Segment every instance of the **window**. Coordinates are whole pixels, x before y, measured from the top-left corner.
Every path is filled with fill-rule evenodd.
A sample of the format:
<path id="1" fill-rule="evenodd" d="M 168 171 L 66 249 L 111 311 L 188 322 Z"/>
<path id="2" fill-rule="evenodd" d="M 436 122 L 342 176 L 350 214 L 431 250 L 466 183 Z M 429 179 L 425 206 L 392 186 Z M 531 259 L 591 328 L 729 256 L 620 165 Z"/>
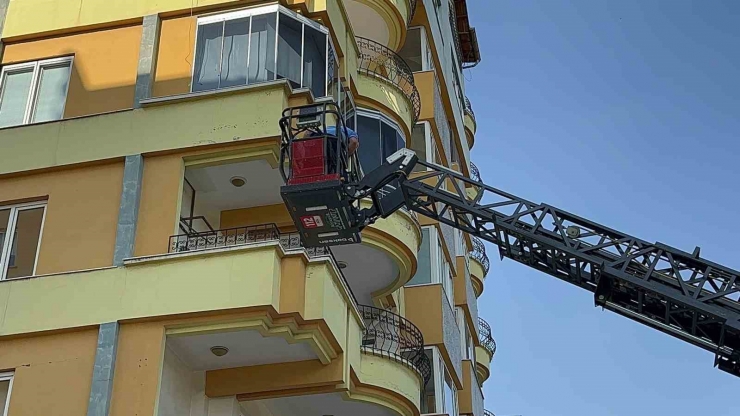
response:
<path id="1" fill-rule="evenodd" d="M 463 353 L 463 359 L 474 361 L 475 359 L 475 346 L 470 328 L 469 327 L 465 318 L 465 313 L 461 307 L 457 307 L 455 311 L 459 330 L 461 335 L 461 350 Z"/>
<path id="2" fill-rule="evenodd" d="M 423 160 L 429 163 L 433 163 L 438 165 L 442 165 L 440 154 L 429 122 L 424 121 L 416 124 L 412 131 L 411 147 L 416 153 L 420 160 Z M 416 165 L 413 171 L 422 171 L 428 169 L 422 165 Z"/>
<path id="3" fill-rule="evenodd" d="M 424 27 L 413 27 L 408 30 L 405 42 L 399 53 L 409 66 L 413 72 L 422 71 L 426 71 L 432 69 L 432 58 L 431 51 L 428 45 Z"/>
<path id="4" fill-rule="evenodd" d="M 5 66 L 2 69 L 0 99 L 0 127 L 5 127 L 17 125 L 57 120 L 63 117 L 70 76 L 72 61 L 72 57 L 66 57 Z"/>
<path id="5" fill-rule="evenodd" d="M 397 124 L 389 118 L 378 112 L 367 110 L 357 110 L 357 132 L 360 139 L 360 145 L 358 154 L 362 168 L 364 172 L 369 172 L 380 166 L 382 160 L 393 154 L 398 150 L 405 147 L 405 138 Z"/>
<path id="6" fill-rule="evenodd" d="M 452 416 L 458 416 L 457 394 L 457 390 L 448 371 L 440 353 L 437 347 L 428 347 L 424 350 L 432 365 L 432 376 L 422 392 L 421 409 L 421 414 L 434 413 L 443 413 Z"/>
<path id="7" fill-rule="evenodd" d="M 192 91 L 202 91 L 246 85 L 286 78 L 293 88 L 308 88 L 316 98 L 335 94 L 329 91 L 337 69 L 327 29 L 320 25 L 280 6 L 266 6 L 199 18 L 195 51 L 195 62 L 193 70 Z"/>
<path id="8" fill-rule="evenodd" d="M 422 228 L 422 242 L 418 254 L 418 265 L 416 273 L 406 286 L 428 284 L 442 284 L 445 293 L 447 298 L 454 311 L 454 302 L 453 279 L 450 269 L 442 244 L 441 235 L 436 226 L 426 226 Z"/>
<path id="9" fill-rule="evenodd" d="M 8 411 L 9 405 L 13 379 L 13 373 L 0 373 L 0 416 L 8 416 Z"/>
<path id="10" fill-rule="evenodd" d="M 39 203 L 0 207 L 0 280 L 31 276 L 35 273 L 36 263 L 45 213 L 45 205 Z"/>

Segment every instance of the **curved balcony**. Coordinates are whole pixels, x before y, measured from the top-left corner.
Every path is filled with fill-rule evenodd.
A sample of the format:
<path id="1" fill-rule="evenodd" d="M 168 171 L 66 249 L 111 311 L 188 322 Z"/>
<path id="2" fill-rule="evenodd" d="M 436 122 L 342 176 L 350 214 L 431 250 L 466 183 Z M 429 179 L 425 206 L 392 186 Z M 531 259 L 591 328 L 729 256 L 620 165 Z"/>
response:
<path id="1" fill-rule="evenodd" d="M 480 182 L 481 180 L 480 172 L 477 166 L 472 161 L 470 164 L 470 178 L 476 181 Z"/>
<path id="2" fill-rule="evenodd" d="M 358 81 L 358 90 L 361 96 L 359 101 L 367 101 L 399 117 L 410 131 L 412 126 L 418 121 L 421 109 L 421 101 L 419 92 L 414 82 L 414 75 L 406 62 L 392 50 L 375 41 L 366 38 L 358 37 L 356 39 L 359 51 L 358 64 L 358 72 L 362 75 Z"/>
<path id="3" fill-rule="evenodd" d="M 402 364 L 419 373 L 425 385 L 431 376 L 431 364 L 427 356 L 424 352 L 424 342 L 422 333 L 416 326 L 406 319 L 390 311 L 366 305 L 358 305 L 360 314 L 365 324 L 365 328 L 362 335 L 362 351 L 367 353 L 381 356 Z"/>
<path id="4" fill-rule="evenodd" d="M 482 240 L 476 237 L 471 237 L 473 245 L 473 249 L 470 253 L 471 255 L 470 270 L 473 286 L 477 297 L 481 296 L 483 289 L 483 283 L 490 267 L 490 261 L 486 253 L 485 245 Z"/>
<path id="5" fill-rule="evenodd" d="M 490 363 L 496 351 L 496 344 L 491 334 L 491 330 L 489 324 L 481 318 L 479 318 L 479 324 L 480 330 L 479 334 L 481 345 L 476 347 L 476 371 L 479 384 L 481 384 L 490 377 Z"/>
<path id="6" fill-rule="evenodd" d="M 474 147 L 474 138 L 477 128 L 477 124 L 475 114 L 473 110 L 469 99 L 466 96 L 465 100 L 464 117 L 464 123 L 466 136 L 470 148 Z"/>
<path id="7" fill-rule="evenodd" d="M 415 13 L 418 0 L 344 0 L 345 8 L 355 34 L 378 42 L 394 50 L 398 50 L 404 43 L 407 29 L 410 25 Z"/>
<path id="8" fill-rule="evenodd" d="M 486 416 L 495 416 L 495 414 L 493 412 L 486 410 L 485 409 L 483 415 Z"/>

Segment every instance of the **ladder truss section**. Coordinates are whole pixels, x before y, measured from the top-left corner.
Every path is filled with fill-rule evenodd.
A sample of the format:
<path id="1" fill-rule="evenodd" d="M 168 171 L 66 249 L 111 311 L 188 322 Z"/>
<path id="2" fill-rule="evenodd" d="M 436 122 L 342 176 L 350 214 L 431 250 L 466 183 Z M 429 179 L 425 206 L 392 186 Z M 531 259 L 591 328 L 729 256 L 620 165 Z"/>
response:
<path id="1" fill-rule="evenodd" d="M 534 203 L 468 178 L 446 168 L 420 161 L 427 171 L 405 181 L 402 187 L 407 206 L 414 211 L 455 227 L 497 245 L 502 259 L 506 257 L 593 292 L 596 304 L 715 353 L 715 366 L 740 377 L 740 272 L 701 258 L 698 247 L 691 254 L 661 243 L 650 243 L 548 205 Z"/>

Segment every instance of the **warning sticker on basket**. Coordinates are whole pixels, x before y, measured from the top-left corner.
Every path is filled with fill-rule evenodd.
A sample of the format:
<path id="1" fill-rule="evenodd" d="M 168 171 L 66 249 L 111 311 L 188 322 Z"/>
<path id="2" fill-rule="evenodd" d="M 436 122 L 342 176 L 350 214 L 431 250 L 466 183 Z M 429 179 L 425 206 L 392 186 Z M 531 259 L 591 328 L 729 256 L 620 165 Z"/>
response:
<path id="1" fill-rule="evenodd" d="M 322 227 L 324 224 L 321 216 L 317 215 L 311 215 L 305 216 L 300 217 L 301 222 L 304 228 L 315 228 Z"/>

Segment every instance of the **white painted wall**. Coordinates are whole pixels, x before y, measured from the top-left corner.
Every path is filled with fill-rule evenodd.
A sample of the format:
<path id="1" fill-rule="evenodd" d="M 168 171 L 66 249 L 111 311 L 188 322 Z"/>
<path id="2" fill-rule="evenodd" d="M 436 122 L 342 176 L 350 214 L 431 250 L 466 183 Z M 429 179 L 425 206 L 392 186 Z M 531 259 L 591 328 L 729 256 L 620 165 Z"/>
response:
<path id="1" fill-rule="evenodd" d="M 207 399 L 204 394 L 205 382 L 205 373 L 201 371 L 193 371 L 185 364 L 167 346 L 165 350 L 162 374 L 160 385 L 160 392 L 157 416 L 206 416 Z"/>

